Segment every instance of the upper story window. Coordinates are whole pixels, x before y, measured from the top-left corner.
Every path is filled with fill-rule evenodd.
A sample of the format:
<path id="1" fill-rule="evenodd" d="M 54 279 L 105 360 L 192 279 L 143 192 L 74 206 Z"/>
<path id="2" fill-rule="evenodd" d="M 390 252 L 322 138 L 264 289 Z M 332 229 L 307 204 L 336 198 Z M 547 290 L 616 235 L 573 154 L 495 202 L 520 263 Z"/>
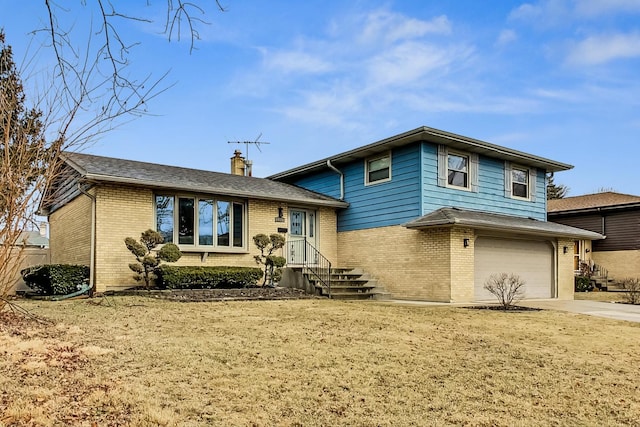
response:
<path id="1" fill-rule="evenodd" d="M 391 180 L 391 153 L 386 153 L 388 154 L 365 160 L 365 185 L 384 182 Z"/>
<path id="2" fill-rule="evenodd" d="M 536 194 L 537 170 L 533 168 L 529 168 L 512 164 L 505 160 L 505 198 L 524 199 L 532 202 L 536 202 Z"/>
<path id="3" fill-rule="evenodd" d="M 443 187 L 448 187 L 453 189 L 466 190 L 474 192 L 478 192 L 479 162 L 479 155 L 476 153 L 468 153 L 451 150 L 446 145 L 440 144 L 438 147 L 438 186 Z"/>
<path id="4" fill-rule="evenodd" d="M 470 157 L 454 153 L 449 153 L 447 157 L 447 184 L 451 186 L 467 188 L 469 187 L 469 158 Z"/>
<path id="5" fill-rule="evenodd" d="M 512 185 L 512 196 L 522 198 L 529 198 L 529 171 L 530 170 L 518 167 L 513 167 L 511 173 Z"/>
<path id="6" fill-rule="evenodd" d="M 163 236 L 166 242 L 176 243 L 184 250 L 194 249 L 219 250 L 237 250 L 246 248 L 245 240 L 246 207 L 245 203 L 228 199 L 219 198 L 175 195 L 155 195 L 156 209 L 156 228 Z"/>

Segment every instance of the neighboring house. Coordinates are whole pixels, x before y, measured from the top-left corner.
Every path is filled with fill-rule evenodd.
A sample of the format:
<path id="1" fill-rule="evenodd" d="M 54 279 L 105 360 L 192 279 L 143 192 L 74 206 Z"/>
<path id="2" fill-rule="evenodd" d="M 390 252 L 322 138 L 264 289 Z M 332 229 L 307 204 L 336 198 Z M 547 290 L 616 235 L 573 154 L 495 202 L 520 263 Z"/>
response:
<path id="1" fill-rule="evenodd" d="M 123 242 L 126 236 L 136 237 L 146 228 L 156 228 L 185 253 L 178 265 L 254 265 L 251 237 L 258 233 L 284 232 L 290 242 L 304 238 L 336 267 L 361 268 L 377 279 L 395 298 L 458 302 L 494 299 L 482 286 L 491 273 L 516 273 L 526 281 L 526 298 L 573 298 L 573 241 L 603 238 L 600 234 L 546 221 L 545 173 L 571 169 L 570 165 L 439 130 L 424 127 L 262 179 L 236 175 L 245 173 L 238 152 L 232 160 L 232 175 L 80 154 L 67 154 L 62 175 L 48 191 L 42 211 L 49 215 L 52 262 L 81 263 L 92 266 L 92 282 L 98 292 L 134 285 L 127 265 L 132 259 Z M 287 251 L 288 260 L 297 263 L 309 253 Z"/>
<path id="2" fill-rule="evenodd" d="M 584 229 L 605 235 L 606 239 L 592 242 L 578 239 L 574 242 L 574 268 L 578 270 L 581 260 L 594 263 L 607 269 L 611 278 L 620 279 L 628 277 L 640 277 L 640 196 L 629 195 L 612 192 L 599 193 L 553 200 L 548 201 L 548 220 L 554 222 Z"/>
<path id="3" fill-rule="evenodd" d="M 311 231 L 317 247 L 333 259 L 337 259 L 336 209 L 348 207 L 347 203 L 294 186 L 265 179 L 66 152 L 60 173 L 44 199 L 49 202 L 41 206 L 41 212 L 49 217 L 51 259 L 53 263 L 85 264 L 91 267 L 91 282 L 98 292 L 136 286 L 128 265 L 134 259 L 123 243 L 126 237 L 139 238 L 141 232 L 150 228 L 159 230 L 168 242 L 176 243 L 184 254 L 176 265 L 243 266 L 256 266 L 254 255 L 258 254 L 251 237 L 259 233 L 269 234 L 287 231 L 288 218 L 308 211 L 316 228 Z M 242 168 L 237 166 L 242 160 L 237 154 L 232 160 L 232 169 L 242 174 Z"/>
<path id="4" fill-rule="evenodd" d="M 17 266 L 10 263 L 11 266 L 5 271 L 12 271 L 15 267 L 15 272 L 12 286 L 9 293 L 21 292 L 30 290 L 24 282 L 20 274 L 20 270 L 30 266 L 49 263 L 50 259 L 49 254 L 49 240 L 47 237 L 46 224 L 41 224 L 39 230 L 24 231 L 20 233 L 16 241 L 15 246 L 11 253 L 13 261 L 17 260 L 21 263 Z"/>
<path id="5" fill-rule="evenodd" d="M 337 212 L 338 264 L 344 267 L 361 267 L 379 280 L 394 297 L 457 302 L 494 299 L 482 286 L 491 274 L 503 272 L 519 274 L 526 282 L 526 298 L 573 298 L 573 240 L 602 239 L 600 234 L 546 221 L 546 173 L 567 170 L 573 166 L 474 139 L 426 127 L 422 127 L 359 148 L 273 175 L 271 179 L 296 185 L 346 201 L 350 206 Z"/>

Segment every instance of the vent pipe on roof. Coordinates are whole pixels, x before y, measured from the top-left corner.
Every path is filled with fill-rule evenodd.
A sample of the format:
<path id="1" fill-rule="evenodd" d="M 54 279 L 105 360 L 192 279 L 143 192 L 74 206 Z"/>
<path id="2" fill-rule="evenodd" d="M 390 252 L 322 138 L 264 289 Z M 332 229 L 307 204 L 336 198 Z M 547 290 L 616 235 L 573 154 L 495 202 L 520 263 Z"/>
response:
<path id="1" fill-rule="evenodd" d="M 331 160 L 329 159 L 326 164 L 330 169 L 334 171 L 340 175 L 340 200 L 344 200 L 345 195 L 344 180 L 344 175 L 341 171 L 331 164 Z"/>

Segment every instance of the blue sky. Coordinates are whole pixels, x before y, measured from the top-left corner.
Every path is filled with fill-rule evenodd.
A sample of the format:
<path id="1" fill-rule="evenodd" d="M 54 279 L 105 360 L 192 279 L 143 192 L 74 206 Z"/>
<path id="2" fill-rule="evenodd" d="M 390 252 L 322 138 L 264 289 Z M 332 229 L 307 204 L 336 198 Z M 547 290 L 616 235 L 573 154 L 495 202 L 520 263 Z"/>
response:
<path id="1" fill-rule="evenodd" d="M 249 149 L 255 176 L 265 176 L 425 125 L 576 165 L 573 170 L 556 174 L 555 182 L 569 186 L 571 195 L 580 195 L 606 188 L 625 193 L 640 194 L 637 180 L 640 146 L 640 0 L 562 0 L 485 2 L 476 0 L 419 1 L 291 1 L 222 0 L 228 11 L 221 13 L 209 6 L 205 18 L 211 25 L 199 25 L 200 39 L 192 53 L 186 41 L 168 42 L 163 34 L 162 1 L 142 2 L 130 12 L 154 19 L 154 23 L 124 22 L 120 30 L 125 39 L 142 43 L 131 52 L 132 73 L 160 75 L 170 70 L 166 84 L 176 84 L 149 104 L 149 114 L 107 133 L 84 151 L 95 154 L 227 172 L 234 148 L 246 149 L 226 142 L 259 138 L 271 144 Z M 40 26 L 46 15 L 41 3 L 0 0 L 1 22 L 18 59 L 34 41 L 26 33 Z M 79 28 L 93 11 L 76 0 L 63 19 Z M 34 61 L 43 69 L 51 65 L 45 54 Z"/>

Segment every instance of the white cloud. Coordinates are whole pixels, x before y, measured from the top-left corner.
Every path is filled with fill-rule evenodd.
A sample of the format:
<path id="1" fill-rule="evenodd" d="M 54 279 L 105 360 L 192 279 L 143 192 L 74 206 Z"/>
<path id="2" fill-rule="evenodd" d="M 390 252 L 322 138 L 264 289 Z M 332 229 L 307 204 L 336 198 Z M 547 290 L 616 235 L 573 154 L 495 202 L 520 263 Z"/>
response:
<path id="1" fill-rule="evenodd" d="M 613 61 L 618 59 L 640 57 L 640 33 L 632 33 L 628 34 L 620 34 L 600 35 L 590 36 L 574 45 L 566 60 L 567 64 L 580 66 L 585 65 L 598 65 Z"/>
<path id="2" fill-rule="evenodd" d="M 509 29 L 505 29 L 500 32 L 500 33 L 496 42 L 497 47 L 502 47 L 512 43 L 512 42 L 516 41 L 518 37 L 517 33 L 513 30 Z"/>
<path id="3" fill-rule="evenodd" d="M 596 17 L 600 16 L 605 13 L 640 13 L 640 0 L 580 0 L 575 2 L 575 6 L 577 13 L 583 16 Z"/>
<path id="4" fill-rule="evenodd" d="M 404 40 L 408 40 L 422 37 L 429 34 L 434 34 L 447 35 L 451 33 L 451 24 L 446 16 L 439 16 L 427 21 L 407 17 L 401 14 L 381 10 L 372 12 L 366 16 L 363 28 L 358 36 L 358 40 L 364 44 L 374 44 L 382 42 L 386 44 Z"/>
<path id="5" fill-rule="evenodd" d="M 299 51 L 277 51 L 273 52 L 267 49 L 261 49 L 264 65 L 268 70 L 275 71 L 285 74 L 293 73 L 310 74 L 317 74 L 327 72 L 333 69 L 332 63 L 321 56 L 321 54 Z"/>
<path id="6" fill-rule="evenodd" d="M 528 22 L 537 27 L 546 27 L 558 25 L 564 26 L 568 22 L 574 21 L 577 19 L 597 19 L 601 17 L 605 14 L 612 15 L 634 13 L 640 13 L 640 0 L 541 0 L 537 2 L 525 3 L 514 9 L 509 16 L 509 20 L 517 20 Z"/>

